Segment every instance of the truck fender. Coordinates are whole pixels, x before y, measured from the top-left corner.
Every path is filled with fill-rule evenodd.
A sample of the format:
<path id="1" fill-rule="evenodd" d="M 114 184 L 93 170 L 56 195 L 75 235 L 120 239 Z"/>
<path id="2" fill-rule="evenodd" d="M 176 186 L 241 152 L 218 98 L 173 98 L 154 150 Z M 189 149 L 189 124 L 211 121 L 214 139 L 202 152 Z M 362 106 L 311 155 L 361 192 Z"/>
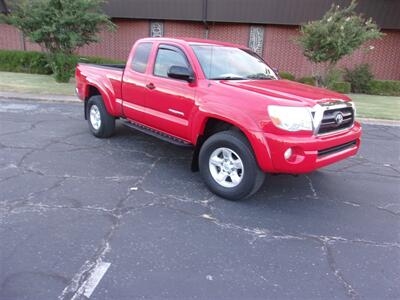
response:
<path id="1" fill-rule="evenodd" d="M 89 100 L 89 91 L 90 87 L 93 87 L 97 89 L 102 97 L 106 108 L 109 114 L 116 116 L 115 107 L 114 105 L 115 101 L 115 96 L 113 101 L 113 98 L 112 100 L 110 94 L 114 95 L 113 94 L 113 91 L 109 88 L 103 87 L 103 86 L 91 81 L 88 81 L 85 87 L 85 100 L 86 98 L 85 105 L 85 112 L 86 110 L 87 100 Z M 85 117 L 87 117 L 86 114 Z"/>
<path id="2" fill-rule="evenodd" d="M 266 140 L 262 131 L 258 127 L 255 121 L 245 114 L 236 109 L 235 114 L 235 118 L 230 118 L 220 112 L 214 112 L 202 110 L 199 110 L 193 117 L 195 121 L 193 123 L 194 125 L 192 129 L 192 140 L 195 147 L 192 162 L 192 171 L 197 171 L 198 165 L 198 155 L 202 144 L 205 140 L 203 137 L 203 133 L 208 120 L 211 118 L 223 121 L 232 125 L 240 129 L 247 138 L 252 148 L 259 166 L 261 170 L 265 171 L 273 169 L 271 155 L 267 140 Z M 246 128 L 241 124 L 247 124 Z M 229 108 L 231 112 L 233 108 Z"/>

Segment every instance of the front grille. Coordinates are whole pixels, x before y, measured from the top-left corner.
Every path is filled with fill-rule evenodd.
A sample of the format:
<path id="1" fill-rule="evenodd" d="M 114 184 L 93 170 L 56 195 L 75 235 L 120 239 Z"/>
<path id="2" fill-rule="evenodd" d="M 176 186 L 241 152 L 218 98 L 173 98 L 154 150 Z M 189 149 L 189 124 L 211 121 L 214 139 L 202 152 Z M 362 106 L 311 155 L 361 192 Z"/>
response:
<path id="1" fill-rule="evenodd" d="M 318 151 L 318 156 L 323 156 L 328 155 L 345 150 L 351 148 L 357 144 L 356 140 L 349 142 L 344 144 L 329 148 L 321 150 Z"/>
<path id="2" fill-rule="evenodd" d="M 323 117 L 319 128 L 318 134 L 322 134 L 331 132 L 351 127 L 353 125 L 354 119 L 354 112 L 352 107 L 343 107 L 345 108 L 340 108 L 332 109 L 324 111 Z M 339 113 L 343 116 L 343 121 L 339 124 L 338 124 L 335 119 Z"/>

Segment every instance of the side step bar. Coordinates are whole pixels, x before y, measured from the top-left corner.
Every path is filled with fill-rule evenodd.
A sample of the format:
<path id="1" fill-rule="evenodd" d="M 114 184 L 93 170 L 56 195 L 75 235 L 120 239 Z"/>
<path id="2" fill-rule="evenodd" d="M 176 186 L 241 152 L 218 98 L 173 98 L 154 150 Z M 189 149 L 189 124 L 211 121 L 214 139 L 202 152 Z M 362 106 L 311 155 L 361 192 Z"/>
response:
<path id="1" fill-rule="evenodd" d="M 175 145 L 182 147 L 189 148 L 193 148 L 193 145 L 183 140 L 165 133 L 149 127 L 145 126 L 145 125 L 126 120 L 127 119 L 119 119 L 121 120 L 123 125 L 127 127 L 132 129 L 137 130 L 146 134 L 157 138 Z"/>

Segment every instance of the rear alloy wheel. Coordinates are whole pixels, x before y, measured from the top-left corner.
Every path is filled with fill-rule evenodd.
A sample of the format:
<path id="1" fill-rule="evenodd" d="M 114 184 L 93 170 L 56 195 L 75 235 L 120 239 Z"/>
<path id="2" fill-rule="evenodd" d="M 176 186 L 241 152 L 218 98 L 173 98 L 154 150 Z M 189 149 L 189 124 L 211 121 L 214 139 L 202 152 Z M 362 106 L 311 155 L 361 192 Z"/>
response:
<path id="1" fill-rule="evenodd" d="M 99 109 L 96 104 L 93 104 L 90 109 L 90 114 L 89 112 L 90 120 L 91 124 L 95 130 L 99 130 L 99 129 L 101 125 L 101 118 Z"/>
<path id="2" fill-rule="evenodd" d="M 115 118 L 109 114 L 104 104 L 101 96 L 92 96 L 88 101 L 87 108 L 87 112 L 86 114 L 88 121 L 90 131 L 97 137 L 101 138 L 105 138 L 109 137 L 114 133 L 115 127 Z"/>
<path id="3" fill-rule="evenodd" d="M 232 200 L 239 200 L 250 196 L 258 191 L 264 181 L 265 175 L 259 168 L 250 145 L 247 139 L 241 132 L 230 130 L 216 133 L 207 139 L 201 147 L 199 157 L 199 166 L 201 174 L 206 184 L 211 191 L 224 198 Z"/>

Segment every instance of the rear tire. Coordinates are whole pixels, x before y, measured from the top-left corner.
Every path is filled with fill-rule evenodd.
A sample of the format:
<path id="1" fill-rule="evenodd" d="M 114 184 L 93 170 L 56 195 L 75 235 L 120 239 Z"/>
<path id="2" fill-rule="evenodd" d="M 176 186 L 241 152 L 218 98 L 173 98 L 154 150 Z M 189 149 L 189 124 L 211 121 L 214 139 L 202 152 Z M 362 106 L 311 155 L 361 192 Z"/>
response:
<path id="1" fill-rule="evenodd" d="M 87 117 L 89 128 L 93 135 L 99 138 L 105 138 L 109 137 L 114 133 L 115 129 L 115 118 L 109 114 L 104 104 L 103 100 L 101 96 L 96 95 L 91 97 L 88 101 L 87 108 Z"/>
<path id="2" fill-rule="evenodd" d="M 199 157 L 199 164 L 200 172 L 206 184 L 211 191 L 224 198 L 231 200 L 239 200 L 250 196 L 258 191 L 265 179 L 265 173 L 261 171 L 257 163 L 250 144 L 247 139 L 241 132 L 229 130 L 217 133 L 208 138 L 201 147 Z"/>

